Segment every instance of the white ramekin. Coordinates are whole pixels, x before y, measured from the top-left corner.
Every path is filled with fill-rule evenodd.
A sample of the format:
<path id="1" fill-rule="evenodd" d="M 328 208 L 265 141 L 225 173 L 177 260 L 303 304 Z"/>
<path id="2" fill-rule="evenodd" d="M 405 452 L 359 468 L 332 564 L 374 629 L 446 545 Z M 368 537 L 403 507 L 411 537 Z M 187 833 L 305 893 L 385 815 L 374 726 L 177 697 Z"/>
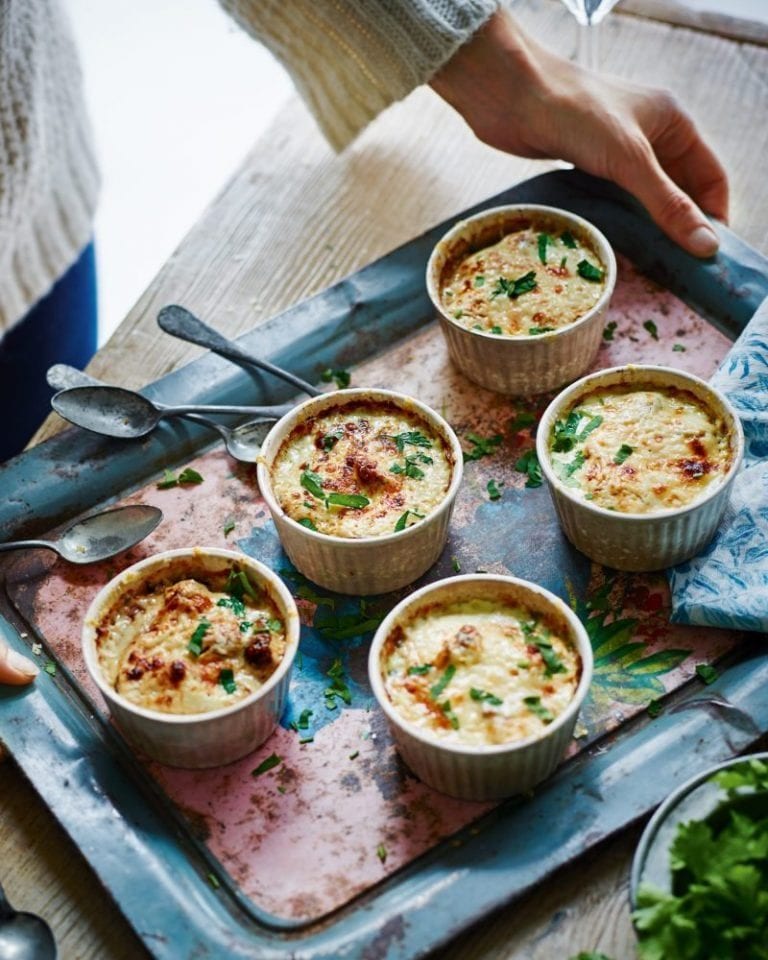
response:
<path id="1" fill-rule="evenodd" d="M 605 315 L 615 286 L 617 271 L 615 255 L 604 235 L 586 220 L 565 210 L 537 204 L 521 204 L 491 208 L 455 224 L 434 248 L 427 265 L 427 290 L 434 306 L 453 362 L 470 380 L 491 390 L 510 395 L 530 395 L 554 390 L 582 375 L 592 363 L 601 344 Z M 541 222 L 552 231 L 574 230 L 586 236 L 603 263 L 606 272 L 605 287 L 599 301 L 578 320 L 567 326 L 542 335 L 509 337 L 468 329 L 459 324 L 443 306 L 440 297 L 441 281 L 447 267 L 459 258 L 497 242 L 506 234 L 528 225 L 530 221 Z"/>
<path id="2" fill-rule="evenodd" d="M 446 421 L 427 406 L 408 396 L 383 389 L 355 388 L 328 393 L 305 401 L 275 424 L 263 444 L 257 467 L 259 487 L 270 511 L 284 549 L 295 567 L 312 581 L 326 588 L 343 594 L 372 595 L 396 590 L 414 581 L 436 562 L 445 544 L 450 519 L 462 476 L 463 460 L 459 440 Z M 353 539 L 330 535 L 311 530 L 286 515 L 274 494 L 271 481 L 271 468 L 284 440 L 298 424 L 314 417 L 333 407 L 358 405 L 366 400 L 392 403 L 425 421 L 442 439 L 452 460 L 451 482 L 444 498 L 438 506 L 421 521 L 403 530 L 382 536 Z"/>
<path id="3" fill-rule="evenodd" d="M 100 691 L 117 726 L 132 745 L 152 758 L 167 765 L 188 768 L 209 768 L 233 762 L 259 747 L 275 729 L 285 705 L 292 666 L 299 643 L 299 616 L 293 598 L 280 579 L 262 564 L 239 552 L 207 547 L 194 547 L 163 552 L 140 561 L 123 571 L 100 590 L 87 610 L 82 633 L 82 648 L 88 672 Z M 96 644 L 96 627 L 102 616 L 124 591 L 169 570 L 188 576 L 231 568 L 235 565 L 246 571 L 250 579 L 267 593 L 279 611 L 284 624 L 287 646 L 282 660 L 274 672 L 259 690 L 231 706 L 204 713 L 188 715 L 162 713 L 137 706 L 120 695 L 106 680 L 99 665 Z"/>
<path id="4" fill-rule="evenodd" d="M 466 575 L 443 580 L 423 587 L 400 602 L 381 623 L 373 639 L 369 657 L 369 678 L 373 692 L 386 717 L 400 753 L 408 766 L 418 778 L 439 791 L 458 798 L 470 800 L 490 800 L 528 791 L 552 773 L 563 756 L 571 740 L 578 713 L 589 689 L 593 667 L 593 655 L 586 630 L 571 609 L 559 598 L 536 584 L 513 577 L 484 575 Z M 534 613 L 554 617 L 563 624 L 581 659 L 582 671 L 575 695 L 564 711 L 537 737 L 500 745 L 472 746 L 442 741 L 401 717 L 387 694 L 382 673 L 381 654 L 385 641 L 395 627 L 408 620 L 421 608 L 478 598 L 523 604 Z"/>
<path id="5" fill-rule="evenodd" d="M 543 414 L 537 431 L 536 446 L 538 458 L 564 532 L 573 545 L 596 562 L 621 570 L 638 572 L 662 569 L 684 561 L 700 552 L 714 535 L 728 501 L 731 486 L 741 464 L 744 443 L 741 423 L 733 408 L 724 396 L 700 378 L 676 369 L 650 365 L 632 365 L 603 370 L 583 378 L 557 395 Z M 550 442 L 555 423 L 584 396 L 596 389 L 620 384 L 647 384 L 660 387 L 675 387 L 689 391 L 717 415 L 724 418 L 729 427 L 733 456 L 730 468 L 720 482 L 712 484 L 701 498 L 683 507 L 663 510 L 648 514 L 630 514 L 609 510 L 584 499 L 561 481 L 554 472 L 550 458 Z"/>

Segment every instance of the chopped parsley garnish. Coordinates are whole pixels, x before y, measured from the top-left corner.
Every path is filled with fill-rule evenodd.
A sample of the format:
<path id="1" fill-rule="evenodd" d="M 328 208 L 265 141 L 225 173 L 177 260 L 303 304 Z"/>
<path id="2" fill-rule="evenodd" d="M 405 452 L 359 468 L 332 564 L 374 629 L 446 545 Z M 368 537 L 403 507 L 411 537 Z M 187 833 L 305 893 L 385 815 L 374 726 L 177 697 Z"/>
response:
<path id="1" fill-rule="evenodd" d="M 571 478 L 574 474 L 583 467 L 586 459 L 584 452 L 579 450 L 568 464 L 562 464 L 562 476 L 567 479 Z"/>
<path id="2" fill-rule="evenodd" d="M 225 521 L 223 527 L 223 535 L 226 536 L 235 529 L 236 524 L 234 519 L 232 517 L 228 517 Z"/>
<path id="3" fill-rule="evenodd" d="M 516 461 L 515 466 L 516 471 L 527 475 L 525 486 L 527 488 L 533 488 L 540 487 L 543 481 L 541 469 L 535 448 L 532 448 L 527 451 Z"/>
<path id="4" fill-rule="evenodd" d="M 166 469 L 161 480 L 157 484 L 158 489 L 168 489 L 180 485 L 190 485 L 202 483 L 204 479 L 203 476 L 192 468 L 187 467 L 177 476 L 171 471 Z"/>
<path id="5" fill-rule="evenodd" d="M 683 345 L 679 343 L 675 343 L 672 348 L 674 352 L 685 352 L 687 348 Z"/>
<path id="6" fill-rule="evenodd" d="M 586 260 L 580 260 L 577 265 L 577 273 L 583 278 L 591 282 L 602 282 L 604 276 L 604 272 Z"/>
<path id="7" fill-rule="evenodd" d="M 349 760 L 353 760 L 357 758 L 359 755 L 359 751 L 357 750 L 355 751 L 348 756 Z"/>
<path id="8" fill-rule="evenodd" d="M 554 452 L 568 452 L 577 444 L 583 442 L 589 434 L 599 427 L 603 421 L 603 417 L 599 415 L 592 416 L 579 433 L 579 427 L 582 420 L 587 418 L 589 414 L 581 410 L 572 410 L 565 421 L 560 420 L 556 421 L 553 432 L 553 441 L 552 448 Z"/>
<path id="9" fill-rule="evenodd" d="M 409 667 L 406 674 L 410 676 L 417 675 L 419 676 L 427 674 L 433 667 L 433 664 L 423 664 L 421 665 L 413 666 Z"/>
<path id="10" fill-rule="evenodd" d="M 203 640 L 207 632 L 211 626 L 210 622 L 203 618 L 197 626 L 189 640 L 187 649 L 193 656 L 198 657 L 202 653 L 203 647 Z"/>
<path id="11" fill-rule="evenodd" d="M 643 324 L 644 329 L 647 331 L 654 340 L 658 341 L 659 338 L 658 333 L 658 329 L 656 323 L 651 319 L 647 319 Z"/>
<path id="12" fill-rule="evenodd" d="M 508 422 L 507 429 L 513 433 L 530 426 L 535 423 L 536 417 L 533 412 L 523 409 L 518 409 L 515 417 Z"/>
<path id="13" fill-rule="evenodd" d="M 567 263 L 567 255 L 566 255 L 561 258 L 560 263 L 560 268 L 562 271 L 565 267 Z"/>
<path id="14" fill-rule="evenodd" d="M 451 564 L 452 570 L 456 573 L 460 573 L 461 567 L 458 559 L 455 555 L 451 559 Z"/>
<path id="15" fill-rule="evenodd" d="M 254 624 L 252 621 L 243 620 L 239 624 L 239 629 L 241 633 L 247 633 L 253 628 Z"/>
<path id="16" fill-rule="evenodd" d="M 449 721 L 453 729 L 459 729 L 459 722 L 458 718 L 452 709 L 450 700 L 445 700 L 440 706 L 441 710 Z"/>
<path id="17" fill-rule="evenodd" d="M 326 499 L 326 505 L 333 505 L 347 507 L 355 509 L 361 509 L 370 504 L 370 499 L 364 495 L 358 494 L 330 493 Z"/>
<path id="18" fill-rule="evenodd" d="M 343 438 L 344 434 L 343 429 L 339 427 L 322 436 L 321 441 L 321 446 L 323 450 L 327 452 L 332 450 L 339 441 Z"/>
<path id="19" fill-rule="evenodd" d="M 563 673 L 568 671 L 554 650 L 552 644 L 548 639 L 540 637 L 534 634 L 536 626 L 535 623 L 523 624 L 523 630 L 529 642 L 533 644 L 537 649 L 543 660 L 545 665 L 545 676 L 551 676 L 557 673 Z"/>
<path id="20" fill-rule="evenodd" d="M 321 375 L 322 382 L 329 382 L 334 381 L 339 389 L 343 389 L 349 386 L 351 381 L 351 375 L 349 371 L 342 369 L 337 369 L 327 368 Z"/>
<path id="21" fill-rule="evenodd" d="M 326 674 L 331 680 L 331 682 L 324 692 L 325 702 L 326 708 L 332 710 L 337 708 L 336 698 L 342 700 L 346 705 L 350 705 L 352 701 L 352 696 L 351 691 L 344 678 L 344 669 L 341 659 L 336 658 L 331 667 Z"/>
<path id="22" fill-rule="evenodd" d="M 316 473 L 306 470 L 301 474 L 300 481 L 301 486 L 318 499 L 325 499 L 325 495 L 322 484 L 322 477 Z"/>
<path id="23" fill-rule="evenodd" d="M 251 772 L 252 777 L 259 776 L 274 768 L 282 763 L 282 758 L 274 752 L 264 760 Z"/>
<path id="24" fill-rule="evenodd" d="M 480 702 L 486 702 L 493 706 L 501 706 L 504 701 L 488 691 L 484 691 L 473 687 L 470 690 L 470 695 L 473 700 Z"/>
<path id="25" fill-rule="evenodd" d="M 308 729 L 309 723 L 309 719 L 313 714 L 313 710 L 307 708 L 301 711 L 298 721 L 291 721 L 289 726 L 296 731 Z"/>
<path id="26" fill-rule="evenodd" d="M 283 622 L 276 618 L 272 618 L 267 621 L 267 627 L 269 631 L 277 633 L 283 631 Z"/>
<path id="27" fill-rule="evenodd" d="M 463 450 L 463 456 L 464 462 L 475 461 L 494 454 L 497 448 L 502 441 L 503 437 L 497 434 L 486 438 L 481 437 L 473 433 L 468 433 L 466 438 L 473 446 L 469 452 Z"/>
<path id="28" fill-rule="evenodd" d="M 57 671 L 56 663 L 51 660 L 47 660 L 43 668 L 46 673 L 51 676 L 55 676 Z"/>
<path id="29" fill-rule="evenodd" d="M 488 481 L 486 488 L 489 496 L 490 501 L 495 501 L 501 498 L 502 495 L 500 490 L 498 489 L 497 482 L 493 479 Z"/>
<path id="30" fill-rule="evenodd" d="M 519 660 L 516 665 L 518 669 L 530 669 L 532 663 L 528 660 Z"/>
<path id="31" fill-rule="evenodd" d="M 426 516 L 412 510 L 406 510 L 398 519 L 394 527 L 394 532 L 399 532 L 407 528 L 409 516 L 419 519 L 423 519 Z"/>
<path id="32" fill-rule="evenodd" d="M 245 571 L 238 571 L 230 570 L 226 583 L 224 583 L 223 591 L 241 600 L 245 594 L 257 601 L 261 599 L 258 592 L 251 583 Z"/>
<path id="33" fill-rule="evenodd" d="M 512 280 L 502 277 L 499 278 L 495 287 L 491 294 L 491 299 L 499 295 L 506 295 L 511 299 L 516 299 L 525 293 L 529 292 L 537 287 L 536 275 L 535 271 L 530 271 L 516 279 Z"/>
<path id="34" fill-rule="evenodd" d="M 646 711 L 651 718 L 657 718 L 661 713 L 663 708 L 661 700 L 657 699 L 653 699 L 646 705 Z"/>
<path id="35" fill-rule="evenodd" d="M 438 698 L 450 682 L 456 671 L 455 665 L 449 664 L 439 679 L 430 689 L 430 696 L 435 700 Z"/>
<path id="36" fill-rule="evenodd" d="M 314 742 L 314 735 L 309 735 L 299 739 L 298 743 L 301 745 Z"/>
<path id="37" fill-rule="evenodd" d="M 711 684 L 717 680 L 719 675 L 716 669 L 709 664 L 698 664 L 696 667 L 696 675 L 707 685 Z"/>
<path id="38" fill-rule="evenodd" d="M 430 448 L 433 446 L 433 442 L 417 430 L 413 431 L 404 432 L 394 436 L 387 436 L 386 438 L 394 441 L 399 452 L 403 453 L 406 445 Z"/>
<path id="39" fill-rule="evenodd" d="M 474 279 L 474 286 L 477 288 L 482 287 L 485 283 L 485 279 L 486 279 L 484 275 L 476 275 Z"/>
<path id="40" fill-rule="evenodd" d="M 382 842 L 377 847 L 376 852 L 377 856 L 382 863 L 382 864 L 386 862 L 388 854 L 386 847 Z"/>
<path id="41" fill-rule="evenodd" d="M 217 606 L 230 609 L 236 617 L 240 618 L 244 617 L 246 612 L 242 599 L 232 596 L 222 598 L 217 601 Z"/>
<path id="42" fill-rule="evenodd" d="M 430 465 L 433 464 L 433 459 L 422 453 L 416 453 L 412 455 L 406 455 L 404 467 L 399 464 L 393 464 L 390 468 L 390 472 L 397 474 L 402 474 L 413 479 L 422 479 L 425 474 L 417 465 L 417 463 L 422 463 Z"/>
<path id="43" fill-rule="evenodd" d="M 503 334 L 503 330 L 501 326 L 497 325 L 493 325 L 490 330 L 491 333 L 495 335 L 501 335 Z"/>
<path id="44" fill-rule="evenodd" d="M 455 319 L 460 319 L 463 315 L 463 310 L 461 309 L 457 309 L 454 313 L 453 315 Z"/>
<path id="45" fill-rule="evenodd" d="M 219 681 L 221 685 L 228 694 L 232 694 L 236 692 L 237 686 L 234 678 L 234 674 L 232 670 L 228 668 L 225 668 L 220 671 L 219 677 Z"/>
<path id="46" fill-rule="evenodd" d="M 530 711 L 540 719 L 545 724 L 549 724 L 555 719 L 553 713 L 541 703 L 541 698 L 538 696 L 523 697 L 523 701 Z"/>
<path id="47" fill-rule="evenodd" d="M 570 231 L 567 230 L 562 233 L 560 238 L 563 244 L 570 249 L 574 249 L 578 246 L 576 240 Z"/>
<path id="48" fill-rule="evenodd" d="M 614 334 L 616 330 L 618 325 L 616 321 L 610 321 L 605 327 L 602 334 L 603 340 L 609 342 L 614 340 Z"/>
<path id="49" fill-rule="evenodd" d="M 546 233 L 538 234 L 537 246 L 538 250 L 538 255 L 540 262 L 545 266 L 547 262 L 547 257 L 546 253 L 548 244 L 551 242 L 550 238 Z"/>
<path id="50" fill-rule="evenodd" d="M 208 873 L 206 877 L 207 881 L 214 890 L 219 889 L 221 885 L 216 875 L 212 873 Z"/>
<path id="51" fill-rule="evenodd" d="M 623 464 L 630 455 L 634 452 L 634 448 L 626 444 L 622 444 L 614 456 L 613 462 L 617 464 Z"/>
<path id="52" fill-rule="evenodd" d="M 317 531 L 317 528 L 312 519 L 308 517 L 305 517 L 298 520 L 298 523 L 303 526 L 310 530 Z"/>
<path id="53" fill-rule="evenodd" d="M 551 327 L 547 327 L 531 326 L 528 331 L 528 335 L 542 335 L 548 332 L 552 332 L 557 328 Z"/>

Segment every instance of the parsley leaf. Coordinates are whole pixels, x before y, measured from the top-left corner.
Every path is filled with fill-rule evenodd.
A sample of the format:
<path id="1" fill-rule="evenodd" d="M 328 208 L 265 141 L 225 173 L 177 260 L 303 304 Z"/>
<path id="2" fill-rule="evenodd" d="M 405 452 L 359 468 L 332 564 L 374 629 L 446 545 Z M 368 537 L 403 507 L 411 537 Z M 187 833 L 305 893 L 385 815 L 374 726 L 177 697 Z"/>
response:
<path id="1" fill-rule="evenodd" d="M 312 519 L 308 517 L 305 517 L 298 520 L 298 523 L 306 528 L 317 532 L 317 528 L 315 524 Z"/>
<path id="2" fill-rule="evenodd" d="M 399 532 L 405 529 L 408 523 L 408 517 L 411 516 L 421 520 L 425 516 L 413 510 L 406 510 L 398 519 L 394 527 L 394 532 Z"/>
<path id="3" fill-rule="evenodd" d="M 421 676 L 426 674 L 433 668 L 433 664 L 423 664 L 409 667 L 406 674 L 410 676 L 415 675 Z"/>
<path id="4" fill-rule="evenodd" d="M 494 706 L 501 706 L 504 701 L 488 691 L 484 691 L 473 687 L 470 690 L 470 697 L 474 700 L 480 702 L 486 702 Z"/>
<path id="5" fill-rule="evenodd" d="M 228 694 L 236 693 L 237 687 L 232 669 L 224 668 L 219 672 L 219 681 L 221 685 Z"/>
<path id="6" fill-rule="evenodd" d="M 576 240 L 573 235 L 570 231 L 566 230 L 561 235 L 560 239 L 563 244 L 570 249 L 574 249 L 578 246 Z"/>
<path id="7" fill-rule="evenodd" d="M 533 714 L 537 716 L 544 724 L 550 724 L 555 718 L 553 713 L 541 703 L 541 698 L 538 696 L 531 696 L 523 698 L 523 702 Z"/>
<path id="8" fill-rule="evenodd" d="M 323 450 L 327 452 L 332 450 L 335 446 L 344 436 L 344 432 L 342 428 L 338 427 L 321 437 L 321 446 Z"/>
<path id="9" fill-rule="evenodd" d="M 279 765 L 282 763 L 282 758 L 275 753 L 273 753 L 260 763 L 255 769 L 251 771 L 251 776 L 259 776 Z"/>
<path id="10" fill-rule="evenodd" d="M 370 499 L 363 495 L 358 494 L 330 493 L 326 499 L 326 505 L 333 505 L 347 507 L 355 509 L 361 509 L 370 504 Z"/>
<path id="11" fill-rule="evenodd" d="M 301 486 L 318 499 L 325 499 L 325 494 L 322 485 L 322 477 L 316 473 L 306 470 L 301 474 L 300 481 Z"/>
<path id="12" fill-rule="evenodd" d="M 503 437 L 498 434 L 484 438 L 473 433 L 468 433 L 465 438 L 473 445 L 471 451 L 463 451 L 463 456 L 464 462 L 475 461 L 494 454 L 497 448 L 502 441 Z"/>
<path id="13" fill-rule="evenodd" d="M 338 388 L 343 389 L 349 386 L 351 381 L 351 375 L 349 371 L 342 369 L 338 369 L 326 368 L 321 375 L 321 381 L 328 382 L 335 381 Z"/>
<path id="14" fill-rule="evenodd" d="M 712 666 L 708 664 L 698 664 L 696 667 L 696 672 L 699 678 L 707 685 L 711 684 L 717 680 L 719 675 L 717 670 Z"/>
<path id="15" fill-rule="evenodd" d="M 394 441 L 399 452 L 403 453 L 406 445 L 410 445 L 429 448 L 433 446 L 433 442 L 417 430 L 413 431 L 404 432 L 394 436 L 386 436 L 386 438 Z"/>
<path id="16" fill-rule="evenodd" d="M 241 618 L 245 617 L 245 606 L 242 599 L 232 596 L 218 599 L 216 606 L 222 607 L 230 609 L 236 617 Z"/>
<path id="17" fill-rule="evenodd" d="M 654 719 L 660 715 L 663 709 L 661 700 L 657 699 L 653 699 L 647 704 L 646 709 L 649 716 Z"/>
<path id="18" fill-rule="evenodd" d="M 449 664 L 439 679 L 430 689 L 430 695 L 435 701 L 445 689 L 453 677 L 456 671 L 455 665 Z"/>
<path id="19" fill-rule="evenodd" d="M 497 483 L 494 479 L 490 479 L 487 484 L 486 488 L 491 501 L 495 501 L 500 499 L 502 495 L 500 490 L 498 488 Z"/>
<path id="20" fill-rule="evenodd" d="M 484 275 L 477 274 L 474 279 L 474 286 L 477 288 L 482 287 L 485 283 L 485 279 L 486 279 Z"/>
<path id="21" fill-rule="evenodd" d="M 231 532 L 235 529 L 236 524 L 234 519 L 230 515 L 225 521 L 223 527 L 223 534 L 225 537 Z"/>
<path id="22" fill-rule="evenodd" d="M 687 348 L 683 345 L 679 343 L 675 343 L 672 348 L 674 352 L 685 352 Z"/>
<path id="23" fill-rule="evenodd" d="M 609 342 L 614 340 L 614 334 L 616 330 L 618 325 L 616 321 L 610 321 L 605 327 L 602 334 L 603 340 Z"/>
<path id="24" fill-rule="evenodd" d="M 630 455 L 634 452 L 634 448 L 627 444 L 623 443 L 614 455 L 613 462 L 616 464 L 623 464 Z"/>
<path id="25" fill-rule="evenodd" d="M 541 486 L 543 481 L 541 469 L 535 448 L 531 448 L 518 459 L 515 464 L 515 471 L 522 473 L 527 474 L 527 479 L 525 485 L 526 488 L 536 488 Z"/>
<path id="26" fill-rule="evenodd" d="M 195 657 L 199 657 L 203 650 L 203 640 L 207 632 L 211 626 L 210 622 L 203 618 L 194 631 L 189 640 L 187 650 Z"/>
<path id="27" fill-rule="evenodd" d="M 643 324 L 644 329 L 648 332 L 653 339 L 657 341 L 659 340 L 657 324 L 651 319 L 647 319 Z"/>
<path id="28" fill-rule="evenodd" d="M 449 721 L 453 729 L 459 729 L 459 720 L 455 713 L 452 709 L 450 700 L 445 700 L 440 706 L 441 709 L 446 717 Z"/>
<path id="29" fill-rule="evenodd" d="M 584 259 L 577 263 L 577 271 L 579 276 L 591 282 L 602 282 L 604 276 L 604 272 Z"/>
<path id="30" fill-rule="evenodd" d="M 516 299 L 525 293 L 532 291 L 537 287 L 536 275 L 535 271 L 531 271 L 513 280 L 502 277 L 499 278 L 495 287 L 491 294 L 491 298 L 505 294 L 511 299 Z"/>
<path id="31" fill-rule="evenodd" d="M 546 252 L 548 244 L 551 242 L 550 238 L 546 233 L 538 234 L 537 244 L 538 250 L 538 256 L 541 263 L 546 266 L 547 260 Z"/>
<path id="32" fill-rule="evenodd" d="M 531 326 L 528 331 L 527 330 L 528 335 L 542 335 L 548 332 L 553 332 L 556 328 L 552 327 L 547 327 Z"/>
<path id="33" fill-rule="evenodd" d="M 258 592 L 251 583 L 245 571 L 241 570 L 230 570 L 226 581 L 223 588 L 224 592 L 241 600 L 246 594 L 254 600 L 259 601 L 260 597 Z"/>

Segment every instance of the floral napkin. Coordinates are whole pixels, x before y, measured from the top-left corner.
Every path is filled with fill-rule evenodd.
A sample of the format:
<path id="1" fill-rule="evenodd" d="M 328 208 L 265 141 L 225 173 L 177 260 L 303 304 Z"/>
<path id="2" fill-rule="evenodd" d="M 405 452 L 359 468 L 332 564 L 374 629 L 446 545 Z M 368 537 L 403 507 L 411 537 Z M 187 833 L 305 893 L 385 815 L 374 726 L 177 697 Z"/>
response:
<path id="1" fill-rule="evenodd" d="M 741 419 L 745 435 L 745 453 L 744 464 L 733 485 L 731 500 L 714 539 L 703 553 L 669 571 L 672 596 L 672 620 L 677 622 L 760 631 L 768 631 L 768 299 L 762 303 L 710 382 L 728 397 Z"/>

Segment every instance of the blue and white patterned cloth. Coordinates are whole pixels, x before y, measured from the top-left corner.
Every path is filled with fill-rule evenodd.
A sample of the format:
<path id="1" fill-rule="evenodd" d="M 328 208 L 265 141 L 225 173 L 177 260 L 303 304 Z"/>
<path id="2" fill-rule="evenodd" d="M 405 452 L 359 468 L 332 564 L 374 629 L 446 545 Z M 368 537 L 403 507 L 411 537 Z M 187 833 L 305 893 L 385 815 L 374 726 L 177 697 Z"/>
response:
<path id="1" fill-rule="evenodd" d="M 715 537 L 704 553 L 669 571 L 672 594 L 672 620 L 676 622 L 759 631 L 768 631 L 768 300 L 764 300 L 710 382 L 728 397 L 741 419 L 745 436 L 744 464 L 733 485 L 731 500 Z"/>

